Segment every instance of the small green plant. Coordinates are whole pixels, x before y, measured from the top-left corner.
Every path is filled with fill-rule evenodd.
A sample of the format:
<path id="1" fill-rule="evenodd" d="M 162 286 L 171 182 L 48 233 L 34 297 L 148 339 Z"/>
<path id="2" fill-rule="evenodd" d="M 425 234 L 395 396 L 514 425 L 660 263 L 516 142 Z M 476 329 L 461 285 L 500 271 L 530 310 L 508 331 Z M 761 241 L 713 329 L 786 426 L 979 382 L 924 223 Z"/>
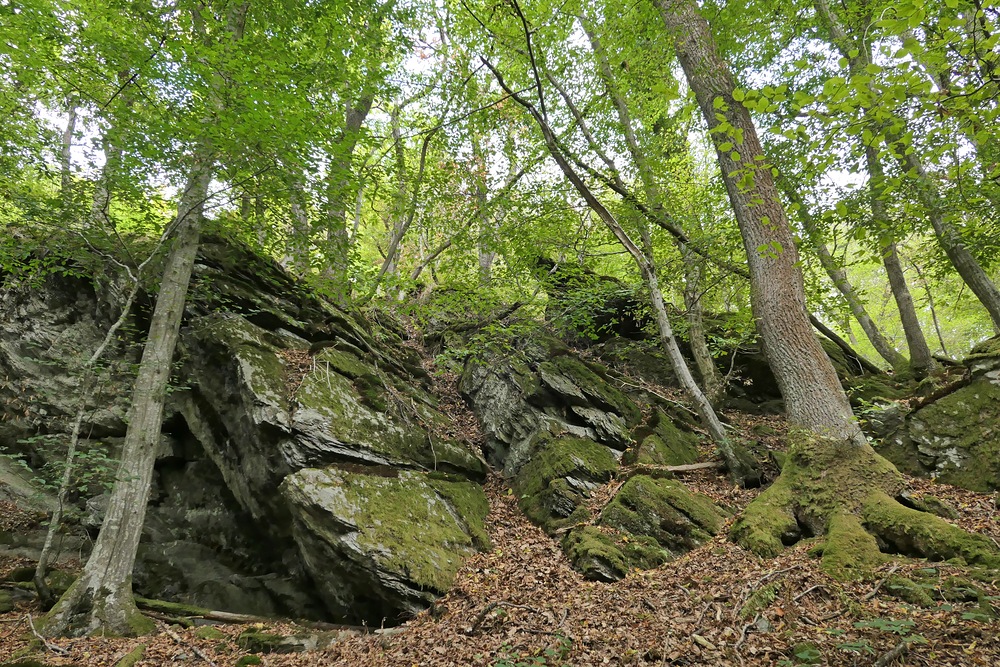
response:
<path id="1" fill-rule="evenodd" d="M 494 662 L 493 667 L 571 667 L 566 661 L 572 648 L 573 641 L 569 637 L 558 635 L 553 645 L 548 646 L 541 650 L 533 653 L 516 651 L 512 645 L 506 643 L 502 648 L 502 655 Z"/>

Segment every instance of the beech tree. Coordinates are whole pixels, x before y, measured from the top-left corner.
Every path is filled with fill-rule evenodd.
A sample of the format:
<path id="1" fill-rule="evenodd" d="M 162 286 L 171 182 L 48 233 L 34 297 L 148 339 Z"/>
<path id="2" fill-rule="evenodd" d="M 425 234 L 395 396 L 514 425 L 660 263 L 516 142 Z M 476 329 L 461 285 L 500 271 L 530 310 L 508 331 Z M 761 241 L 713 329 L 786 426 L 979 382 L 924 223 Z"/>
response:
<path id="1" fill-rule="evenodd" d="M 656 0 L 680 62 L 708 126 L 727 191 L 743 237 L 751 281 L 752 306 L 768 359 L 781 389 L 792 431 L 788 459 L 777 481 L 751 504 L 732 530 L 735 540 L 761 555 L 776 555 L 788 542 L 804 535 L 825 535 L 824 567 L 840 577 L 872 567 L 881 557 L 876 537 L 899 550 L 938 557 L 961 556 L 971 563 L 1000 563 L 1000 550 L 986 537 L 971 535 L 934 516 L 904 507 L 895 500 L 905 483 L 894 467 L 872 450 L 856 421 L 832 365 L 810 329 L 796 245 L 749 111 L 734 96 L 736 85 L 726 62 L 721 58 L 709 25 L 692 0 Z"/>

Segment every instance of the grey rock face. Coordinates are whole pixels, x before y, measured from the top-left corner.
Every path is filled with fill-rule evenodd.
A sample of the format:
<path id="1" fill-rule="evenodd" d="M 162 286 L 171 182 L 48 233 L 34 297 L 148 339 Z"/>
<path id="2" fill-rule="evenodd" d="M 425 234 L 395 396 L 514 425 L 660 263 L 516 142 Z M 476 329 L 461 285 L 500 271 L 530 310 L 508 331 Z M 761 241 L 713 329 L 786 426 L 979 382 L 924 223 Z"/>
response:
<path id="1" fill-rule="evenodd" d="M 418 610 L 446 589 L 462 558 L 487 543 L 481 523 L 487 505 L 479 482 L 486 477 L 486 463 L 469 443 L 448 436 L 449 419 L 439 412 L 418 358 L 390 328 L 374 326 L 311 295 L 272 262 L 224 241 L 208 238 L 202 244 L 185 313 L 175 385 L 169 400 L 135 581 L 138 593 L 239 612 L 392 623 Z M 20 452 L 35 466 L 61 457 L 80 396 L 79 367 L 99 344 L 121 304 L 121 288 L 84 277 L 50 278 L 39 286 L 0 285 L 0 309 L 9 323 L 0 336 L 0 409 L 0 447 Z M 119 366 L 88 414 L 88 436 L 101 439 L 111 454 L 123 434 L 132 381 L 126 372 L 141 344 L 142 310 L 110 358 Z M 444 537 L 416 532 L 400 543 L 363 538 L 388 517 L 373 512 L 386 489 L 374 483 L 353 483 L 368 478 L 367 469 L 393 472 L 393 480 L 407 480 L 405 495 L 424 498 L 426 520 L 441 523 Z M 100 523 L 100 488 L 78 499 L 92 530 Z M 352 504 L 339 503 L 330 487 L 351 480 Z M 321 488 L 287 482 L 314 478 L 326 480 Z M 351 526 L 358 537 L 335 538 L 344 526 Z"/>
<path id="2" fill-rule="evenodd" d="M 949 394 L 907 415 L 883 438 L 878 450 L 901 469 L 910 474 L 929 477 L 976 491 L 1000 490 L 1000 339 L 989 339 L 973 349 L 965 363 L 968 370 L 968 383 Z"/>

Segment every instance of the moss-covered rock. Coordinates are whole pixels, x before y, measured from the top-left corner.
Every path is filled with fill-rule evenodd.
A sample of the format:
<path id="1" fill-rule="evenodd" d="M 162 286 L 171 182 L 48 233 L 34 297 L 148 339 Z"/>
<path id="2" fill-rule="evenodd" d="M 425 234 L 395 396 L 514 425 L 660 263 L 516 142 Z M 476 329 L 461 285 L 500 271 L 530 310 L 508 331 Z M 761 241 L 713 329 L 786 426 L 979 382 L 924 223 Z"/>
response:
<path id="1" fill-rule="evenodd" d="M 977 491 L 1000 490 L 1000 381 L 978 380 L 936 401 L 909 415 L 904 428 L 884 440 L 879 450 L 907 473 L 933 477 L 943 482 Z"/>
<path id="2" fill-rule="evenodd" d="M 629 569 L 627 559 L 612 537 L 595 526 L 588 525 L 573 529 L 562 539 L 562 548 L 571 563 L 586 579 L 607 582 L 617 581 L 625 577 Z"/>
<path id="3" fill-rule="evenodd" d="M 446 592 L 465 557 L 487 546 L 484 522 L 488 507 L 481 487 L 472 482 L 438 478 L 411 471 L 330 468 L 301 470 L 287 478 L 281 489 L 291 511 L 294 540 L 328 607 L 346 617 L 361 618 L 372 624 L 415 613 L 431 603 L 435 595 Z"/>
<path id="4" fill-rule="evenodd" d="M 623 463 L 628 464 L 669 465 L 682 465 L 696 462 L 699 456 L 698 445 L 700 438 L 696 433 L 688 428 L 686 422 L 669 416 L 660 410 L 655 410 L 646 423 L 634 429 L 632 433 L 633 445 L 623 458 Z"/>
<path id="5" fill-rule="evenodd" d="M 611 450 L 591 440 L 565 436 L 541 441 L 531 459 L 521 468 L 515 478 L 513 487 L 518 496 L 521 509 L 532 520 L 549 531 L 566 524 L 583 501 L 594 488 L 609 481 L 619 466 Z"/>
<path id="6" fill-rule="evenodd" d="M 693 493 L 680 483 L 669 479 L 654 479 L 647 476 L 639 475 L 628 480 L 602 512 L 600 520 L 601 524 L 625 531 L 631 535 L 652 537 L 669 554 L 674 556 L 692 549 L 708 540 L 720 530 L 725 516 L 708 497 Z"/>
<path id="7" fill-rule="evenodd" d="M 984 341 L 975 347 L 965 361 L 968 371 L 968 384 L 907 415 L 883 438 L 877 450 L 908 474 L 931 477 L 943 482 L 980 492 L 1000 489 L 1000 341 L 1000 337 Z"/>

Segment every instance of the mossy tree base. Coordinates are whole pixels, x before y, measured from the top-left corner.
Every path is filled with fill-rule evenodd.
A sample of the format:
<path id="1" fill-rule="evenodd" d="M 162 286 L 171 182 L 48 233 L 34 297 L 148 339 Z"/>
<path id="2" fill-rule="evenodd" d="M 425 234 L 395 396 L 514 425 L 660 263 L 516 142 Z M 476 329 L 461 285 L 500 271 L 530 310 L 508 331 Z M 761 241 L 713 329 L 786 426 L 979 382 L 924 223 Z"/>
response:
<path id="1" fill-rule="evenodd" d="M 1000 550 L 987 538 L 965 532 L 933 514 L 906 507 L 895 499 L 905 490 L 905 481 L 895 467 L 868 447 L 821 438 L 813 434 L 792 432 L 787 458 L 780 477 L 752 503 L 732 528 L 731 538 L 739 544 L 762 556 L 775 556 L 785 547 L 807 537 L 821 537 L 822 541 L 814 551 L 823 557 L 823 569 L 833 576 L 842 579 L 861 577 L 873 570 L 891 554 L 942 560 L 959 559 L 965 563 L 1000 568 Z"/>
<path id="2" fill-rule="evenodd" d="M 81 577 L 68 590 L 44 619 L 41 630 L 43 634 L 51 637 L 64 636 L 73 637 L 98 635 L 105 636 L 139 636 L 151 633 L 156 629 L 156 623 L 139 611 L 131 594 L 131 582 L 114 593 L 103 587 L 97 590 L 90 586 L 85 578 Z"/>

